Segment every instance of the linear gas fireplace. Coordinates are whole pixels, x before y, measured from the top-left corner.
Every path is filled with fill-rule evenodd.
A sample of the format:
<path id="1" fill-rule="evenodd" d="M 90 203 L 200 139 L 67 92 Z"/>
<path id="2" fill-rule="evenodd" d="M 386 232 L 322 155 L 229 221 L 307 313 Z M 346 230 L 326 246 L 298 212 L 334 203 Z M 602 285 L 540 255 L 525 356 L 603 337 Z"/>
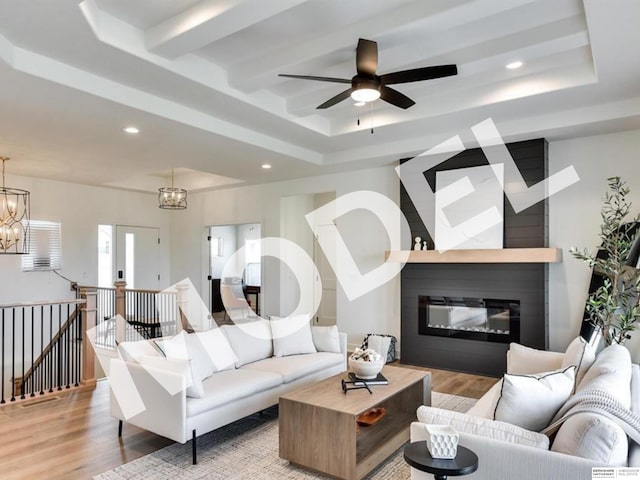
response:
<path id="1" fill-rule="evenodd" d="M 418 318 L 419 334 L 503 343 L 520 342 L 520 302 L 512 300 L 443 296 L 426 296 L 420 295 L 418 299 Z"/>

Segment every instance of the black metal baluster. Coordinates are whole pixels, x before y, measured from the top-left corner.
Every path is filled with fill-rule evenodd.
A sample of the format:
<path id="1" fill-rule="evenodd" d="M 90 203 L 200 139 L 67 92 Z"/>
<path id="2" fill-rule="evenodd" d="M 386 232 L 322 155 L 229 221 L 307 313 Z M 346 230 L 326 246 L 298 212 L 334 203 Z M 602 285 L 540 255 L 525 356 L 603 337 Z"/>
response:
<path id="1" fill-rule="evenodd" d="M 69 362 L 71 366 L 71 370 L 69 372 L 69 377 L 70 379 L 69 384 L 75 383 L 76 377 L 76 351 L 78 348 L 78 339 L 76 336 L 76 326 L 78 323 L 80 315 L 80 304 L 76 304 L 75 315 L 74 313 L 73 322 L 69 326 L 69 334 L 71 338 L 71 349 L 69 357 Z"/>
<path id="2" fill-rule="evenodd" d="M 151 324 L 153 320 L 150 306 L 149 297 L 149 293 L 144 293 L 143 296 L 144 299 L 145 313 L 144 312 L 146 327 L 148 330 L 150 338 L 155 338 L 154 331 Z"/>
<path id="3" fill-rule="evenodd" d="M 142 315 L 142 319 L 144 331 L 146 337 L 152 337 L 152 332 L 149 325 L 150 321 L 150 317 L 148 299 L 148 294 L 145 292 L 141 292 L 141 296 L 142 310 L 143 310 Z"/>
<path id="4" fill-rule="evenodd" d="M 0 399 L 0 404 L 6 404 L 5 397 L 5 358 L 4 354 L 5 348 L 4 350 L 5 340 L 5 310 L 3 307 L 2 311 L 1 322 L 2 322 L 1 329 L 1 341 L 0 345 L 2 348 L 1 362 L 2 366 L 1 371 L 1 380 L 2 380 L 0 388 L 1 388 Z"/>
<path id="5" fill-rule="evenodd" d="M 12 374 L 11 379 L 12 385 L 11 389 L 12 391 L 11 402 L 14 402 L 16 400 L 15 397 L 15 312 L 16 308 L 14 306 L 12 309 Z"/>
<path id="6" fill-rule="evenodd" d="M 22 367 L 21 371 L 22 373 L 20 389 L 20 398 L 25 400 L 25 390 L 24 386 L 25 376 L 25 369 L 24 371 L 25 363 L 25 307 L 21 307 L 22 319 L 22 347 L 21 351 L 22 355 Z"/>
<path id="7" fill-rule="evenodd" d="M 40 351 L 42 356 L 44 353 L 44 307 L 42 304 L 40 309 L 41 337 L 41 342 Z M 39 369 L 40 373 L 39 375 L 40 379 L 40 395 L 44 395 L 44 387 L 45 375 L 46 371 L 43 364 L 45 357 L 43 355 L 41 365 Z"/>
<path id="8" fill-rule="evenodd" d="M 77 315 L 75 326 L 76 331 L 75 354 L 75 386 L 78 387 L 79 385 L 80 371 L 80 355 L 82 344 L 82 333 L 81 329 L 83 313 L 83 309 L 78 306 L 79 311 Z"/>
<path id="9" fill-rule="evenodd" d="M 34 389 L 35 391 L 35 375 L 37 374 L 34 363 L 34 354 L 35 332 L 35 324 L 34 319 L 35 313 L 35 308 L 33 305 L 31 308 L 31 373 L 30 382 L 31 390 L 30 397 L 35 397 Z"/>
<path id="10" fill-rule="evenodd" d="M 54 352 L 54 345 L 52 345 L 53 335 L 53 305 L 50 305 L 49 312 L 50 327 L 49 334 L 50 339 L 49 342 L 50 347 L 49 354 L 51 356 Z M 49 360 L 49 393 L 53 393 L 54 375 L 53 366 L 53 362 Z M 54 357 L 49 357 L 52 358 Z"/>
<path id="11" fill-rule="evenodd" d="M 45 394 L 48 387 L 48 381 L 49 361 L 50 357 L 48 353 L 47 355 L 43 357 L 43 390 L 42 394 Z"/>
<path id="12" fill-rule="evenodd" d="M 62 375 L 63 371 L 62 364 L 62 354 L 63 356 L 61 332 L 62 328 L 62 306 L 60 303 L 58 306 L 58 340 L 56 341 L 57 353 L 57 381 L 58 391 L 62 390 Z"/>
<path id="13" fill-rule="evenodd" d="M 69 348 L 69 330 L 71 318 L 69 315 L 71 312 L 71 304 L 67 302 L 67 319 L 65 323 L 67 327 L 64 332 L 65 354 L 63 360 L 66 365 L 64 371 L 64 376 L 66 377 L 65 388 L 71 388 L 69 377 L 69 370 L 71 367 L 69 362 L 71 354 Z"/>

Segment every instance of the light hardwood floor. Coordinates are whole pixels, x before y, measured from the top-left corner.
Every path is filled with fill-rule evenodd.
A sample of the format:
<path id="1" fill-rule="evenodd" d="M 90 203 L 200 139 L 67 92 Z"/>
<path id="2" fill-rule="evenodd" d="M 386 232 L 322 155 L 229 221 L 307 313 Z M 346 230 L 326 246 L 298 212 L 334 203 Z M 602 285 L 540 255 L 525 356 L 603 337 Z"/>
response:
<path id="1" fill-rule="evenodd" d="M 31 404 L 27 403 L 0 407 L 0 477 L 4 480 L 49 479 L 73 480 L 86 479 L 164 447 L 172 442 L 164 438 L 125 424 L 122 440 L 117 437 L 118 422 L 109 416 L 109 389 L 106 381 L 99 381 L 95 391 L 74 393 L 64 396 L 54 396 Z M 427 368 L 432 374 L 432 390 L 440 392 L 478 398 L 496 382 L 495 378 L 437 370 Z"/>

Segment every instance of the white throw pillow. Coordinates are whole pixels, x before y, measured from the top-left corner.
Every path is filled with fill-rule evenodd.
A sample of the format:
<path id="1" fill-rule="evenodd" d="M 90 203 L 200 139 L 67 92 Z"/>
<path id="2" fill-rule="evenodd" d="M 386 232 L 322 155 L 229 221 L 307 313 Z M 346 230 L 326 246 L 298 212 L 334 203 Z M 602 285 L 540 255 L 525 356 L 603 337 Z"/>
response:
<path id="1" fill-rule="evenodd" d="M 339 332 L 336 325 L 330 326 L 311 326 L 312 339 L 317 351 L 322 352 L 341 353 Z"/>
<path id="2" fill-rule="evenodd" d="M 564 355 L 561 368 L 565 368 L 571 365 L 576 366 L 576 377 L 575 382 L 577 386 L 588 370 L 594 362 L 596 357 L 595 349 L 587 342 L 582 337 L 578 336 L 568 345 Z"/>
<path id="3" fill-rule="evenodd" d="M 214 366 L 215 371 L 221 371 L 235 368 L 235 362 L 237 359 L 228 340 L 224 334 L 222 329 L 218 328 L 195 333 L 205 350 Z"/>
<path id="4" fill-rule="evenodd" d="M 317 351 L 313 341 L 310 323 L 310 314 L 306 313 L 283 318 L 277 317 L 272 317 L 270 322 L 273 339 L 274 356 L 279 357 L 301 354 L 316 353 Z"/>
<path id="5" fill-rule="evenodd" d="M 204 389 L 202 381 L 193 375 L 190 360 L 175 358 L 171 359 L 160 356 L 145 356 L 140 356 L 139 363 L 144 367 L 149 367 L 178 374 L 184 378 L 184 385 L 177 377 L 169 377 L 161 375 L 157 375 L 151 370 L 147 370 L 172 396 L 179 391 L 183 385 L 186 386 L 186 397 L 201 398 L 204 394 Z"/>
<path id="6" fill-rule="evenodd" d="M 507 442 L 539 448 L 547 450 L 549 447 L 549 438 L 545 435 L 527 430 L 523 428 L 507 423 L 479 417 L 463 413 L 432 407 L 422 406 L 417 409 L 417 417 L 419 421 L 425 424 L 443 424 L 450 425 L 458 431 Z"/>
<path id="7" fill-rule="evenodd" d="M 612 345 L 602 350 L 577 387 L 576 392 L 580 392 L 589 389 L 593 389 L 604 390 L 621 402 L 626 408 L 630 408 L 631 402 L 631 388 L 632 366 L 630 354 L 628 349 L 621 345 Z"/>
<path id="8" fill-rule="evenodd" d="M 195 334 L 188 334 L 184 331 L 181 332 L 170 339 L 155 343 L 163 349 L 167 359 L 171 360 L 175 359 L 190 360 L 192 372 L 195 379 L 201 381 L 209 377 L 216 371 L 213 362 L 201 342 Z"/>
<path id="9" fill-rule="evenodd" d="M 617 466 L 626 466 L 629 447 L 627 436 L 623 429 L 614 422 L 600 415 L 589 412 L 580 412 L 566 419 L 556 434 L 551 450 L 569 455 L 590 459 L 603 464 Z"/>
<path id="10" fill-rule="evenodd" d="M 575 367 L 571 366 L 563 370 L 535 375 L 518 375 L 504 374 L 501 395 L 497 403 L 494 418 L 498 420 L 513 424 L 529 430 L 539 432 L 547 426 L 555 414 L 571 395 L 574 387 Z"/>
<path id="11" fill-rule="evenodd" d="M 507 352 L 507 373 L 517 375 L 537 374 L 543 372 L 548 372 L 557 370 L 561 368 L 563 356 L 562 353 L 539 350 L 516 343 L 511 343 Z"/>
<path id="12" fill-rule="evenodd" d="M 245 323 L 238 325 L 224 325 L 221 327 L 231 346 L 236 356 L 235 366 L 238 368 L 243 365 L 267 358 L 270 358 L 273 354 L 273 345 L 270 326 L 268 320 L 258 319 L 260 320 Z"/>
<path id="13" fill-rule="evenodd" d="M 143 356 L 151 356 L 162 357 L 162 355 L 151 341 L 145 340 L 133 341 L 122 342 L 117 346 L 117 350 L 123 360 L 127 362 L 139 362 L 139 358 Z"/>

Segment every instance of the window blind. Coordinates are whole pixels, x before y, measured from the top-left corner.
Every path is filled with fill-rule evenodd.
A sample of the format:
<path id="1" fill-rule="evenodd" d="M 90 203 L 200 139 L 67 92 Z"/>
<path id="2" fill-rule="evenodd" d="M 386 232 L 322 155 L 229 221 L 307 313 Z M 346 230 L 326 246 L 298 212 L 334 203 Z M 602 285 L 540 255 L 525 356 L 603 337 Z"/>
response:
<path id="1" fill-rule="evenodd" d="M 27 240 L 29 249 L 29 253 L 22 256 L 22 271 L 44 271 L 58 269 L 62 268 L 61 231 L 61 224 L 55 222 L 32 220 L 29 223 L 29 234 Z"/>

